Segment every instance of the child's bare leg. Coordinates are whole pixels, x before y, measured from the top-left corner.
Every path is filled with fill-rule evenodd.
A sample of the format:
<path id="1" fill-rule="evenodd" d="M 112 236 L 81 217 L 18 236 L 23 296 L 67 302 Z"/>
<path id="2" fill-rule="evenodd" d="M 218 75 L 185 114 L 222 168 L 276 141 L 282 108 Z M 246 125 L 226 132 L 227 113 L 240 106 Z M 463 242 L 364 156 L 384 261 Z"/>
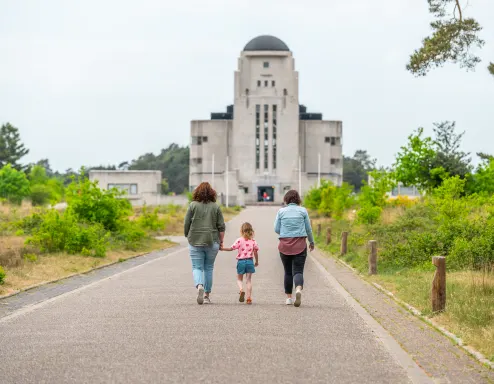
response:
<path id="1" fill-rule="evenodd" d="M 246 276 L 246 282 L 247 294 L 247 298 L 251 298 L 252 294 L 252 273 L 247 273 Z"/>
<path id="2" fill-rule="evenodd" d="M 239 288 L 240 291 L 243 291 L 243 275 L 238 274 L 237 277 L 237 284 Z"/>

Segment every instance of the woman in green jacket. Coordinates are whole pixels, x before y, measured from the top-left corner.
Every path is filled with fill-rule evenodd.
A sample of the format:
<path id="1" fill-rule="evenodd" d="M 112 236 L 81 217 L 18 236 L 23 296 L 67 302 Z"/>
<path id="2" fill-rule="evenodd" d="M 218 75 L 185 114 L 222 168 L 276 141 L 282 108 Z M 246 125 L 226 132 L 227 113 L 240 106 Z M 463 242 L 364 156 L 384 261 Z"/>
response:
<path id="1" fill-rule="evenodd" d="M 184 233 L 188 240 L 189 244 L 189 252 L 192 264 L 194 283 L 197 290 L 197 303 L 201 305 L 204 303 L 209 304 L 213 280 L 213 272 L 215 259 L 223 241 L 225 230 L 225 224 L 222 212 L 220 208 L 216 203 L 216 191 L 214 191 L 209 183 L 203 182 L 193 191 L 193 202 L 189 205 L 184 224 Z"/>

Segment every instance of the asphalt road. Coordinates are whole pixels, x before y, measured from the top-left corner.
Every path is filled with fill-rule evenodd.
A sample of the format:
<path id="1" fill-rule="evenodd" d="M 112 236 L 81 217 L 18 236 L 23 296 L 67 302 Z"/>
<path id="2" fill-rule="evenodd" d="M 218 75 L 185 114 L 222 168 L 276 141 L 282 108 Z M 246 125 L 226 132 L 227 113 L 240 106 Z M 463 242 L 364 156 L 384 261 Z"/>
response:
<path id="1" fill-rule="evenodd" d="M 428 381 L 395 342 L 382 336 L 384 331 L 363 316 L 361 308 L 330 280 L 312 259 L 307 262 L 302 307 L 285 306 L 282 265 L 277 252 L 277 240 L 272 228 L 276 209 L 267 207 L 248 208 L 227 225 L 227 243 L 233 242 L 243 221 L 253 223 L 260 249 L 260 265 L 254 279 L 254 305 L 238 304 L 234 253 L 218 253 L 211 305 L 197 306 L 189 257 L 186 248 L 178 249 L 162 257 L 33 306 L 20 309 L 0 319 L 0 383 L 309 383 L 420 383 Z"/>

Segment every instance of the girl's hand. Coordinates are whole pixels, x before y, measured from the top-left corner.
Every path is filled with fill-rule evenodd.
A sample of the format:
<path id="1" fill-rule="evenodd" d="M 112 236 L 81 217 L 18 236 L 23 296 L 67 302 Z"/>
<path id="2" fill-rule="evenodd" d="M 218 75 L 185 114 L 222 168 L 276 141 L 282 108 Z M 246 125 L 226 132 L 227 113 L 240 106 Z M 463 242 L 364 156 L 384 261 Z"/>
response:
<path id="1" fill-rule="evenodd" d="M 309 246 L 310 251 L 312 252 L 313 251 L 315 247 L 314 243 L 311 243 Z"/>
<path id="2" fill-rule="evenodd" d="M 257 262 L 255 262 L 255 267 L 258 267 L 259 263 Z"/>

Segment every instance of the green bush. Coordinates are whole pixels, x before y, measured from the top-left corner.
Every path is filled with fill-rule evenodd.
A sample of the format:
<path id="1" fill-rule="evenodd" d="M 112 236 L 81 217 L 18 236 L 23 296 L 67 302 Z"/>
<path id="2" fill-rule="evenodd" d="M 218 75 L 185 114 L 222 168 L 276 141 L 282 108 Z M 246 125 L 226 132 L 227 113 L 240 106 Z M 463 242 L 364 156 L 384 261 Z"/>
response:
<path id="1" fill-rule="evenodd" d="M 118 227 L 118 231 L 113 234 L 113 239 L 116 246 L 122 246 L 126 249 L 135 251 L 142 247 L 142 243 L 146 236 L 145 231 L 141 229 L 138 223 L 126 220 L 120 222 Z"/>
<path id="2" fill-rule="evenodd" d="M 22 203 L 23 199 L 29 196 L 29 182 L 23 172 L 18 171 L 9 164 L 0 169 L 0 198 L 5 199 L 11 203 L 19 205 Z"/>
<path id="3" fill-rule="evenodd" d="M 161 229 L 164 229 L 165 225 L 165 221 L 158 216 L 159 208 L 155 208 L 152 212 L 151 209 L 145 206 L 142 208 L 142 212 L 137 221 L 142 228 L 157 231 Z"/>
<path id="4" fill-rule="evenodd" d="M 81 253 L 85 255 L 99 257 L 104 257 L 109 240 L 110 234 L 101 224 L 90 224 L 78 223 L 75 217 L 69 211 L 62 214 L 55 210 L 50 210 L 43 216 L 41 224 L 38 229 L 34 229 L 32 237 L 28 239 L 28 243 L 39 248 L 41 252 L 60 252 L 64 251 L 70 254 Z"/>
<path id="5" fill-rule="evenodd" d="M 113 232 L 117 230 L 119 221 L 131 215 L 132 209 L 130 202 L 126 199 L 122 197 L 122 193 L 116 189 L 108 190 L 101 190 L 98 186 L 97 182 L 91 182 L 86 178 L 81 176 L 78 181 L 74 181 L 68 186 L 67 193 L 68 211 L 75 217 L 78 222 L 85 222 L 95 224 L 101 224 L 105 229 Z"/>
<path id="6" fill-rule="evenodd" d="M 2 266 L 0 266 L 0 285 L 4 284 L 5 280 L 6 274 Z"/>
<path id="7" fill-rule="evenodd" d="M 42 214 L 38 213 L 33 213 L 32 215 L 24 217 L 23 219 L 18 222 L 17 222 L 16 226 L 28 234 L 32 234 L 35 229 L 39 228 L 43 221 L 43 217 Z"/>
<path id="8" fill-rule="evenodd" d="M 31 201 L 33 206 L 44 206 L 48 204 L 51 200 L 52 198 L 52 191 L 50 187 L 46 185 L 42 184 L 36 184 L 32 186 L 31 187 Z"/>

